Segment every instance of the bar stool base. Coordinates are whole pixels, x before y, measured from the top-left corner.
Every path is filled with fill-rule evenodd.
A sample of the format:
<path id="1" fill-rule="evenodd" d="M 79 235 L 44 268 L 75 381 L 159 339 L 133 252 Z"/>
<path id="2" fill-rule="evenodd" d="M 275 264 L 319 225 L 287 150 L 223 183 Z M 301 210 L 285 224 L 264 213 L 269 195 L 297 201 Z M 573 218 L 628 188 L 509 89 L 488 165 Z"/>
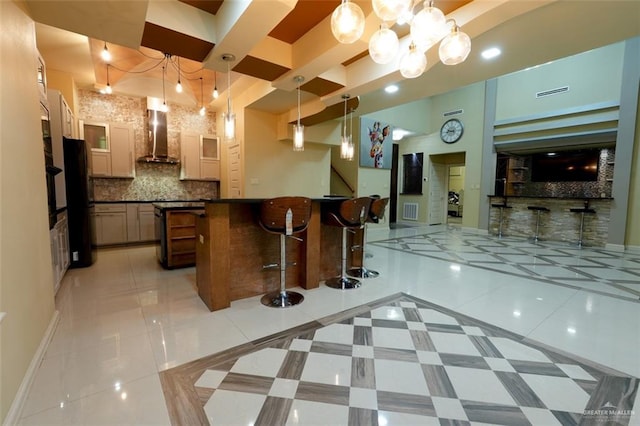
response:
<path id="1" fill-rule="evenodd" d="M 288 291 L 280 292 L 282 291 L 273 291 L 275 292 L 268 293 L 261 298 L 261 303 L 265 306 L 276 308 L 284 308 L 294 306 L 300 304 L 304 300 L 304 296 L 301 294 L 296 292 Z"/>
<path id="2" fill-rule="evenodd" d="M 379 276 L 379 272 L 362 267 L 357 267 L 359 268 L 353 268 L 349 270 L 348 270 L 347 274 L 353 277 L 362 278 L 375 278 Z"/>
<path id="3" fill-rule="evenodd" d="M 326 286 L 331 288 L 338 289 L 354 289 L 360 287 L 362 283 L 358 280 L 353 278 L 343 277 L 335 277 L 337 278 L 332 278 L 325 281 Z"/>

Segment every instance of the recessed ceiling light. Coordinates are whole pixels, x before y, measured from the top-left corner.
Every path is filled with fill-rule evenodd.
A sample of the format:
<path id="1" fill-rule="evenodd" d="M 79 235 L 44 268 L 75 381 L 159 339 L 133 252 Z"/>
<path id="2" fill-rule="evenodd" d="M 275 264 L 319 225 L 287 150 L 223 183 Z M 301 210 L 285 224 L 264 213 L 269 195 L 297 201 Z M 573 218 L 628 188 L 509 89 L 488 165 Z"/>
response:
<path id="1" fill-rule="evenodd" d="M 392 85 L 386 86 L 384 90 L 385 90 L 386 93 L 394 93 L 398 91 L 399 89 L 397 85 L 393 84 Z"/>
<path id="2" fill-rule="evenodd" d="M 496 57 L 500 55 L 502 51 L 498 48 L 496 47 L 492 47 L 482 51 L 481 56 L 485 59 L 491 59 Z"/>

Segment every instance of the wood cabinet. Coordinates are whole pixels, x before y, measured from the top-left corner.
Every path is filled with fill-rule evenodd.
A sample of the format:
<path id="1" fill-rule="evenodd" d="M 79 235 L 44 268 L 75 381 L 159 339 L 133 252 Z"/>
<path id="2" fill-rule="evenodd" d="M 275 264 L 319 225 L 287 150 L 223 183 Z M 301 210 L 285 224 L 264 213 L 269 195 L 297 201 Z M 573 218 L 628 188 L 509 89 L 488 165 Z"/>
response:
<path id="1" fill-rule="evenodd" d="M 58 215 L 58 220 L 55 225 L 50 231 L 51 252 L 52 262 L 52 269 L 54 281 L 54 295 L 58 290 L 63 277 L 70 265 L 70 254 L 68 222 L 66 212 L 65 212 Z"/>
<path id="2" fill-rule="evenodd" d="M 196 255 L 196 219 L 198 214 L 203 213 L 203 210 L 166 210 L 165 214 L 166 238 L 166 248 L 167 252 L 166 261 L 166 267 L 171 268 L 190 266 L 195 265 Z"/>
<path id="3" fill-rule="evenodd" d="M 135 177 L 134 140 L 133 127 L 125 123 L 112 123 L 80 120 L 80 137 L 88 142 L 91 147 L 92 171 L 93 176 L 98 177 L 112 177 L 131 178 Z"/>
<path id="4" fill-rule="evenodd" d="M 95 206 L 95 219 L 96 241 L 98 246 L 127 243 L 127 213 L 126 204 L 122 203 L 114 203 L 112 204 L 99 204 Z"/>
<path id="5" fill-rule="evenodd" d="M 48 90 L 47 94 L 50 114 L 50 132 L 52 144 L 53 165 L 64 171 L 64 160 L 63 137 L 71 138 L 75 137 L 75 119 L 72 112 L 65 99 L 59 91 L 55 90 Z M 58 209 L 66 207 L 66 197 L 65 174 L 60 172 L 54 178 L 55 182 L 56 206 Z"/>
<path id="6" fill-rule="evenodd" d="M 181 154 L 181 167 L 180 180 L 204 180 L 215 181 L 220 180 L 220 146 L 218 137 L 210 135 L 202 135 L 186 132 L 181 132 L 180 138 Z"/>

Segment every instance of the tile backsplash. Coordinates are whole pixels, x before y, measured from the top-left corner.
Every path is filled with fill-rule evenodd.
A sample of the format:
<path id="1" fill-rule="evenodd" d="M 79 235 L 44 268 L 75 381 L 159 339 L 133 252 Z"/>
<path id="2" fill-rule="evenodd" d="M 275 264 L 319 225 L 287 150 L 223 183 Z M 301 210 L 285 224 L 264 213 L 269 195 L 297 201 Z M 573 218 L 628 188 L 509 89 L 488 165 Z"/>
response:
<path id="1" fill-rule="evenodd" d="M 203 198 L 219 198 L 219 182 L 183 181 L 179 179 L 180 165 L 148 163 L 136 163 L 136 177 L 132 179 L 116 178 L 94 178 L 94 197 L 96 201 L 119 201 L 124 200 L 137 201 L 160 200 L 195 200 Z M 150 154 L 151 148 L 146 137 L 146 98 L 118 95 L 104 95 L 88 90 L 79 90 L 79 102 L 78 119 L 85 120 L 126 123 L 133 127 L 135 144 L 135 158 Z M 197 106 L 190 107 L 176 104 L 169 104 L 170 109 L 167 115 L 168 149 L 168 156 L 180 158 L 180 132 L 184 130 L 200 134 L 216 134 L 216 117 L 214 112 L 208 112 L 204 117 L 200 116 Z"/>

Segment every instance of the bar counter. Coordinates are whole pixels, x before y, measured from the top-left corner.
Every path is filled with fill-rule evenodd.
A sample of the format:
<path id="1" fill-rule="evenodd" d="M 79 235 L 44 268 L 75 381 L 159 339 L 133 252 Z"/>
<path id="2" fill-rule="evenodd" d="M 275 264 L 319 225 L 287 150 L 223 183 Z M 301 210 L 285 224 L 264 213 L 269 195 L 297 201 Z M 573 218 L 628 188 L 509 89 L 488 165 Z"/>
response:
<path id="1" fill-rule="evenodd" d="M 541 196 L 489 195 L 490 203 L 505 203 L 509 208 L 504 210 L 502 229 L 505 235 L 525 237 L 532 237 L 535 232 L 535 224 L 536 216 L 527 206 L 533 206 L 546 207 L 551 211 L 541 214 L 539 229 L 540 237 L 545 240 L 574 243 L 579 241 L 580 211 L 584 209 L 587 214 L 584 218 L 584 239 L 587 245 L 604 247 L 607 243 L 610 212 L 613 197 L 565 196 Z M 499 209 L 492 207 L 490 213 L 489 233 L 498 234 L 499 224 Z"/>
<path id="2" fill-rule="evenodd" d="M 260 203 L 266 199 L 222 199 L 204 200 L 206 212 L 197 219 L 196 278 L 199 295 L 211 311 L 228 308 L 231 301 L 261 295 L 279 289 L 279 268 L 263 269 L 264 265 L 273 264 L 279 262 L 279 235 L 266 232 L 259 224 Z M 341 258 L 341 228 L 323 225 L 321 219 L 323 210 L 334 208 L 348 198 L 340 197 L 312 198 L 312 211 L 307 230 L 295 236 L 302 238 L 302 242 L 292 239 L 287 240 L 287 260 L 288 266 L 286 274 L 287 288 L 299 286 L 307 290 L 319 287 L 320 281 L 339 275 Z M 362 251 L 353 251 L 348 261 L 349 265 L 355 267 L 362 265 Z M 361 244 L 362 230 L 351 236 L 350 244 Z"/>

